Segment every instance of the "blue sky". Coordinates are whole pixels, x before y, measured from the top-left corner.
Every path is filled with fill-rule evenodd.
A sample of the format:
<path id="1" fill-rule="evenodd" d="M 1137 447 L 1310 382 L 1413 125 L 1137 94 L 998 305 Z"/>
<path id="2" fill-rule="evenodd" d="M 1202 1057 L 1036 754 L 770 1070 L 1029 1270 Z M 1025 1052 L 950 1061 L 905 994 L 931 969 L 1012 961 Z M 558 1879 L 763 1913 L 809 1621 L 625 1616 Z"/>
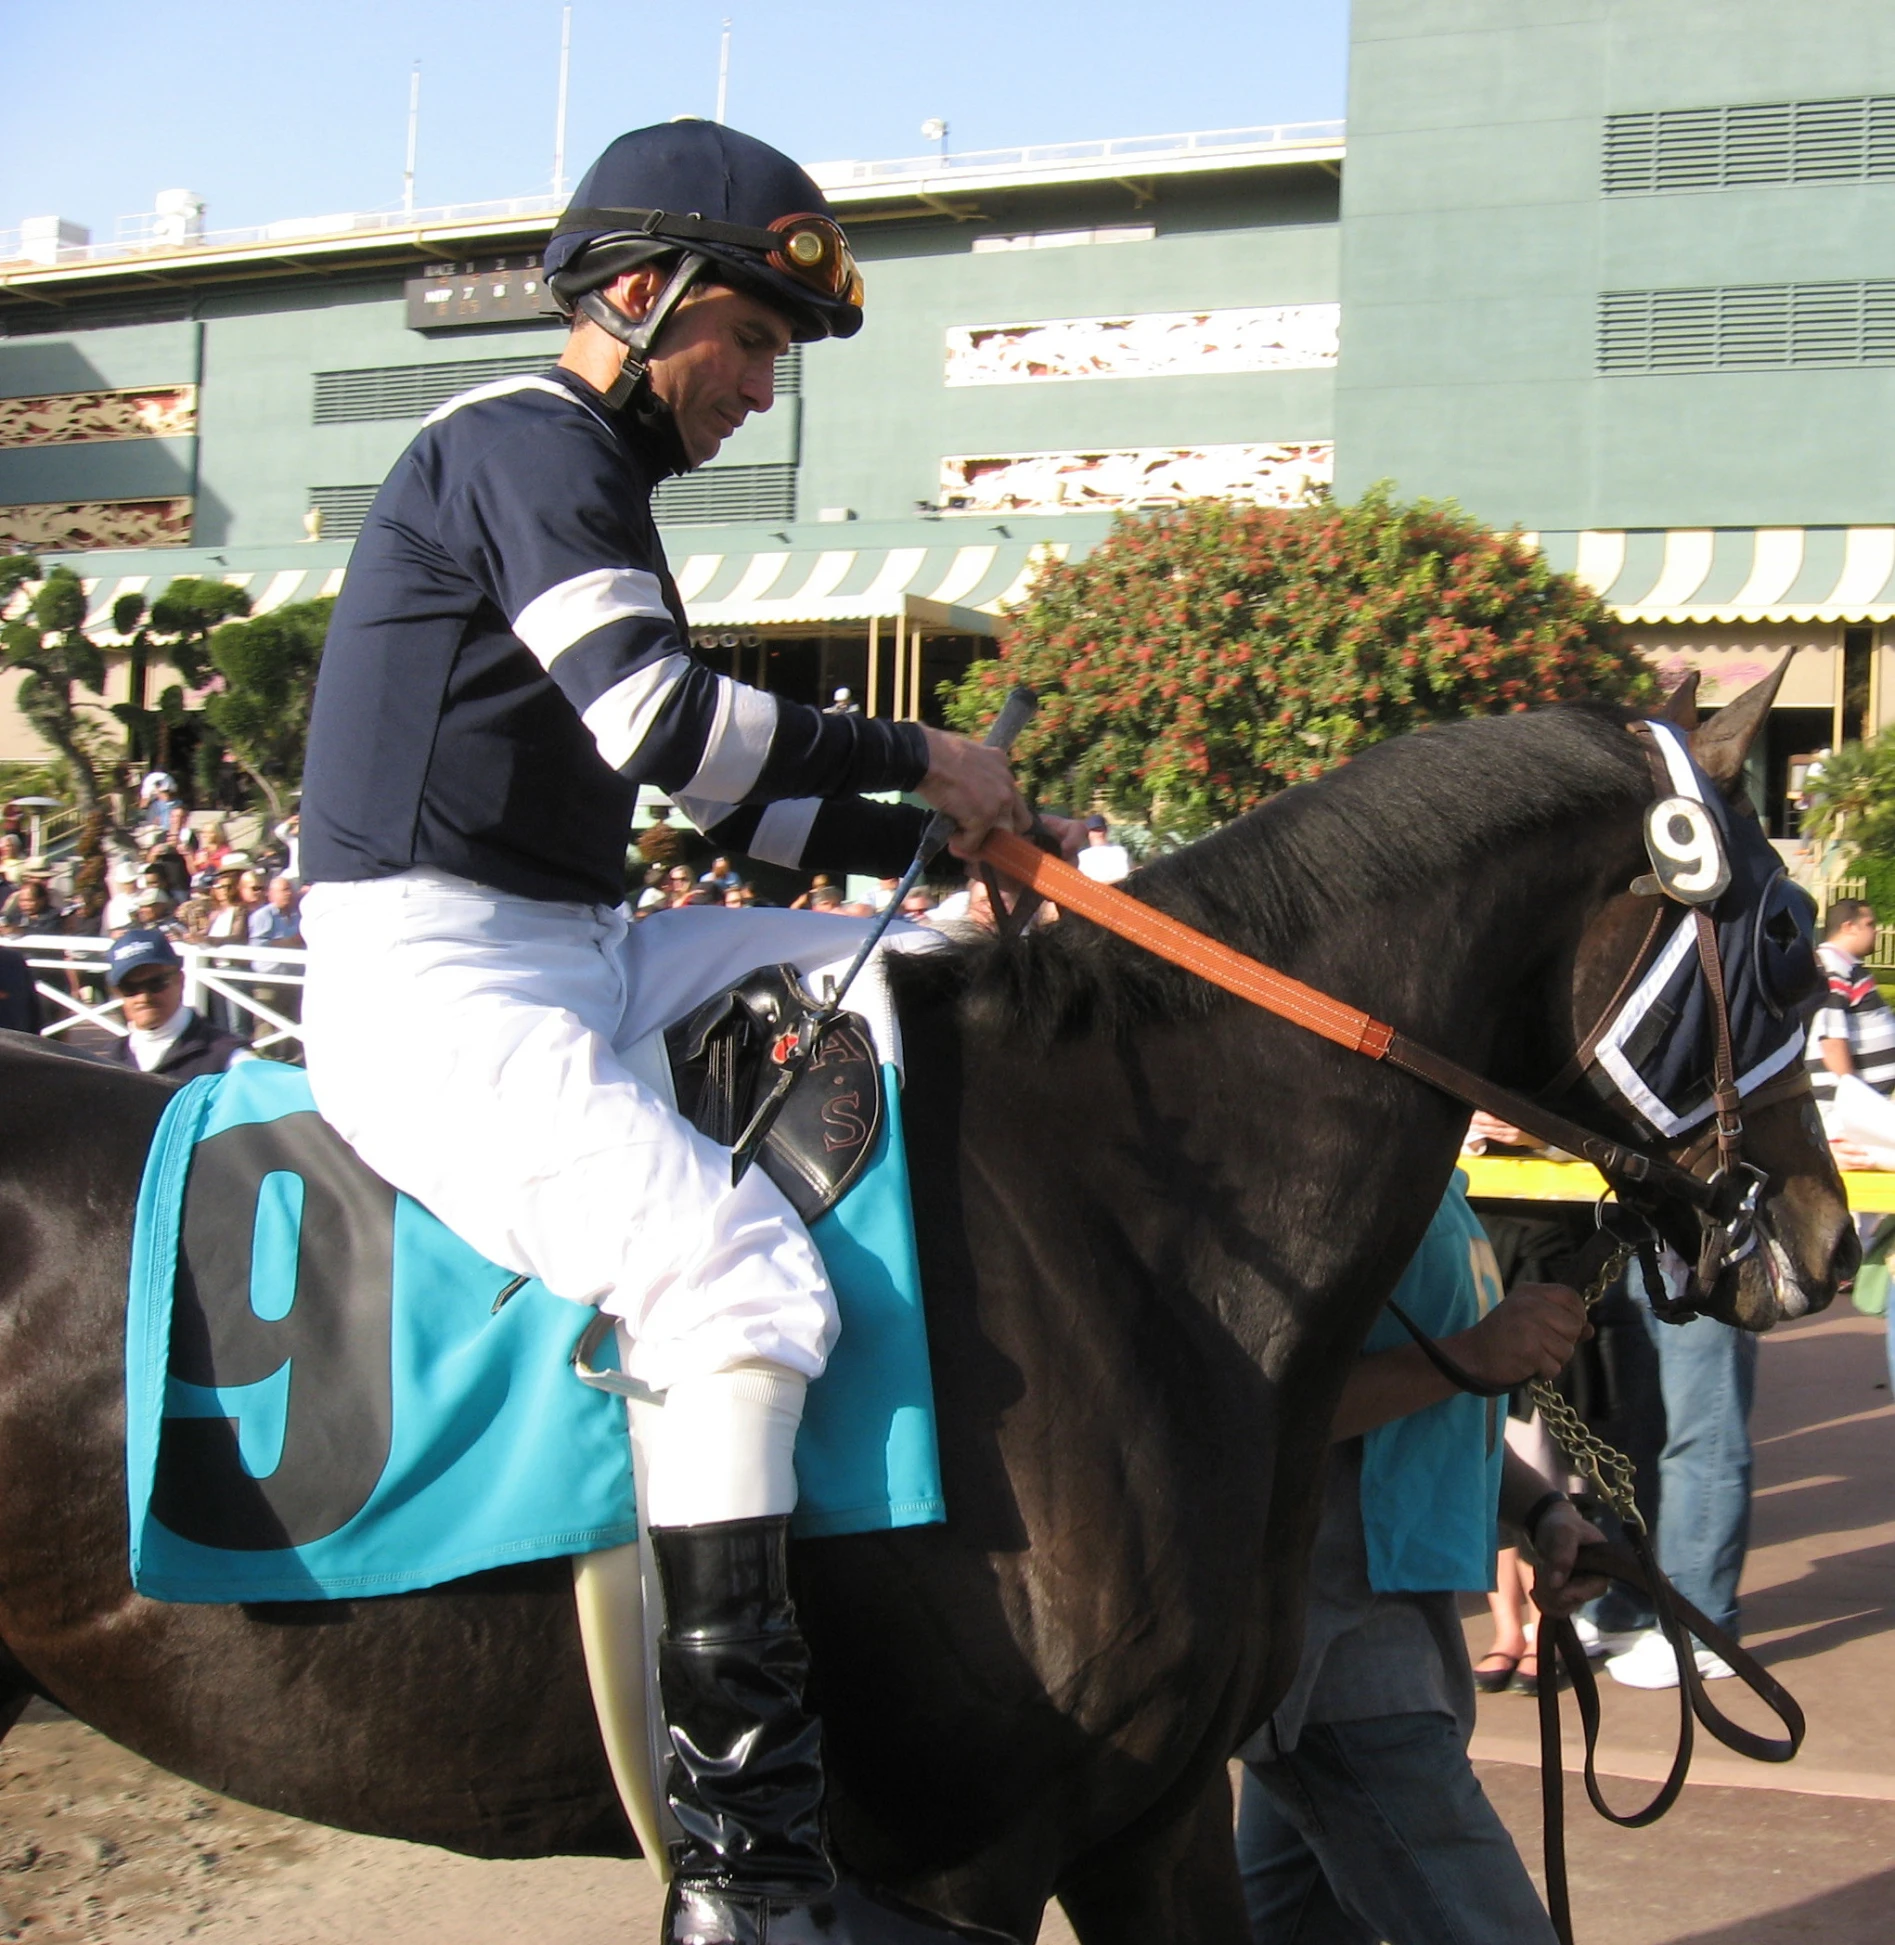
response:
<path id="1" fill-rule="evenodd" d="M 416 200 L 422 206 L 550 190 L 561 0 L 3 0 L 9 95 L 0 123 L 0 229 L 28 215 L 65 215 L 109 241 L 117 217 L 150 209 L 160 188 L 187 187 L 206 197 L 211 228 L 400 204 L 410 65 L 423 66 Z M 568 177 L 624 128 L 715 106 L 720 20 L 734 21 L 727 119 L 809 161 L 923 154 L 922 121 L 945 117 L 953 149 L 967 149 L 1340 117 L 1344 102 L 1347 0 L 1195 0 L 1168 7 L 1140 0 L 958 0 L 952 7 L 869 0 L 574 0 Z"/>

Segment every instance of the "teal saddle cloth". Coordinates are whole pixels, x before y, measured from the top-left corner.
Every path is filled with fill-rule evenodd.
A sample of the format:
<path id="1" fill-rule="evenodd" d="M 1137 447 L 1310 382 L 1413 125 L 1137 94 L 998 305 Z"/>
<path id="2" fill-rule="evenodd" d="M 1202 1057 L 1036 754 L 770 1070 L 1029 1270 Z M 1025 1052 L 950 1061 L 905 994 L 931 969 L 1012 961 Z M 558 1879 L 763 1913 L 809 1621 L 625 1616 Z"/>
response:
<path id="1" fill-rule="evenodd" d="M 620 1545 L 637 1537 L 624 1402 L 574 1376 L 569 1356 L 591 1313 L 481 1257 L 420 1206 L 376 1178 L 319 1118 L 302 1070 L 262 1060 L 189 1083 L 167 1107 L 148 1156 L 136 1214 L 127 1328 L 128 1483 L 133 1583 L 141 1593 L 173 1601 L 231 1602 L 341 1598 L 411 1591 L 502 1565 Z M 796 1454 L 800 1534 L 830 1535 L 936 1522 L 945 1518 L 896 1074 L 888 1069 L 885 1125 L 872 1160 L 848 1195 L 811 1228 L 838 1296 L 842 1333 L 825 1375 L 811 1386 Z"/>

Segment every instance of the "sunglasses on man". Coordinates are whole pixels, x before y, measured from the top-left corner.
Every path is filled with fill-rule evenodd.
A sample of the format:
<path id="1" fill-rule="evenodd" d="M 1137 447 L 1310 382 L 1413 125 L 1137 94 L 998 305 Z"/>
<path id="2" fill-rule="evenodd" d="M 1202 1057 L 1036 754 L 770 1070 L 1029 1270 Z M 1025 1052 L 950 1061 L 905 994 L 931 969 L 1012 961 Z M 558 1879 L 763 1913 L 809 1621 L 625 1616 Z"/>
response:
<path id="1" fill-rule="evenodd" d="M 181 976 L 176 970 L 164 970 L 143 975 L 135 974 L 129 976 L 119 984 L 118 990 L 122 997 L 133 997 L 158 993 L 166 989 Z"/>

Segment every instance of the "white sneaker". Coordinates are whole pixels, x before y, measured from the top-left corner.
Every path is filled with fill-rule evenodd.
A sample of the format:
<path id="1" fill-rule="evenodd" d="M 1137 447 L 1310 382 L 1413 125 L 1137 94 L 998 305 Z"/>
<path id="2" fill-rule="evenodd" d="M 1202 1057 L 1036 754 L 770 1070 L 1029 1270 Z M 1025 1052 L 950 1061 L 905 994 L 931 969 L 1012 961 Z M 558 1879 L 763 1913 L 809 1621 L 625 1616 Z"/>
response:
<path id="1" fill-rule="evenodd" d="M 1573 1617 L 1573 1628 L 1588 1659 L 1598 1659 L 1624 1653 L 1642 1639 L 1647 1630 L 1637 1629 L 1601 1631 L 1588 1617 L 1581 1615 Z"/>
<path id="2" fill-rule="evenodd" d="M 1622 1685 L 1655 1690 L 1677 1686 L 1679 1678 L 1675 1654 L 1661 1630 L 1654 1628 L 1640 1632 L 1633 1646 L 1606 1659 L 1607 1672 Z M 1702 1680 L 1730 1678 L 1735 1672 L 1728 1663 L 1708 1649 L 1698 1645 L 1694 1652 L 1697 1671 Z"/>

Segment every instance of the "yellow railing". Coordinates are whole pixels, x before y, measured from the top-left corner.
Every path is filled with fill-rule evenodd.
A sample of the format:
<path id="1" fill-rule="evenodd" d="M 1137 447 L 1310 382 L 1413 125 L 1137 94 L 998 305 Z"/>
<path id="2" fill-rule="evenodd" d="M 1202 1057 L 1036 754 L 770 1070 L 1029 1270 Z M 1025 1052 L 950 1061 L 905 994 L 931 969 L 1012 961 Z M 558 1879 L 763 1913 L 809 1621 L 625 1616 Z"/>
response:
<path id="1" fill-rule="evenodd" d="M 1588 1164 L 1520 1156 L 1463 1156 L 1460 1165 L 1469 1177 L 1469 1195 L 1484 1199 L 1529 1202 L 1559 1202 L 1592 1204 L 1605 1189 L 1604 1179 Z M 1844 1172 L 1843 1179 L 1851 1209 L 1860 1213 L 1895 1214 L 1895 1172 Z"/>

